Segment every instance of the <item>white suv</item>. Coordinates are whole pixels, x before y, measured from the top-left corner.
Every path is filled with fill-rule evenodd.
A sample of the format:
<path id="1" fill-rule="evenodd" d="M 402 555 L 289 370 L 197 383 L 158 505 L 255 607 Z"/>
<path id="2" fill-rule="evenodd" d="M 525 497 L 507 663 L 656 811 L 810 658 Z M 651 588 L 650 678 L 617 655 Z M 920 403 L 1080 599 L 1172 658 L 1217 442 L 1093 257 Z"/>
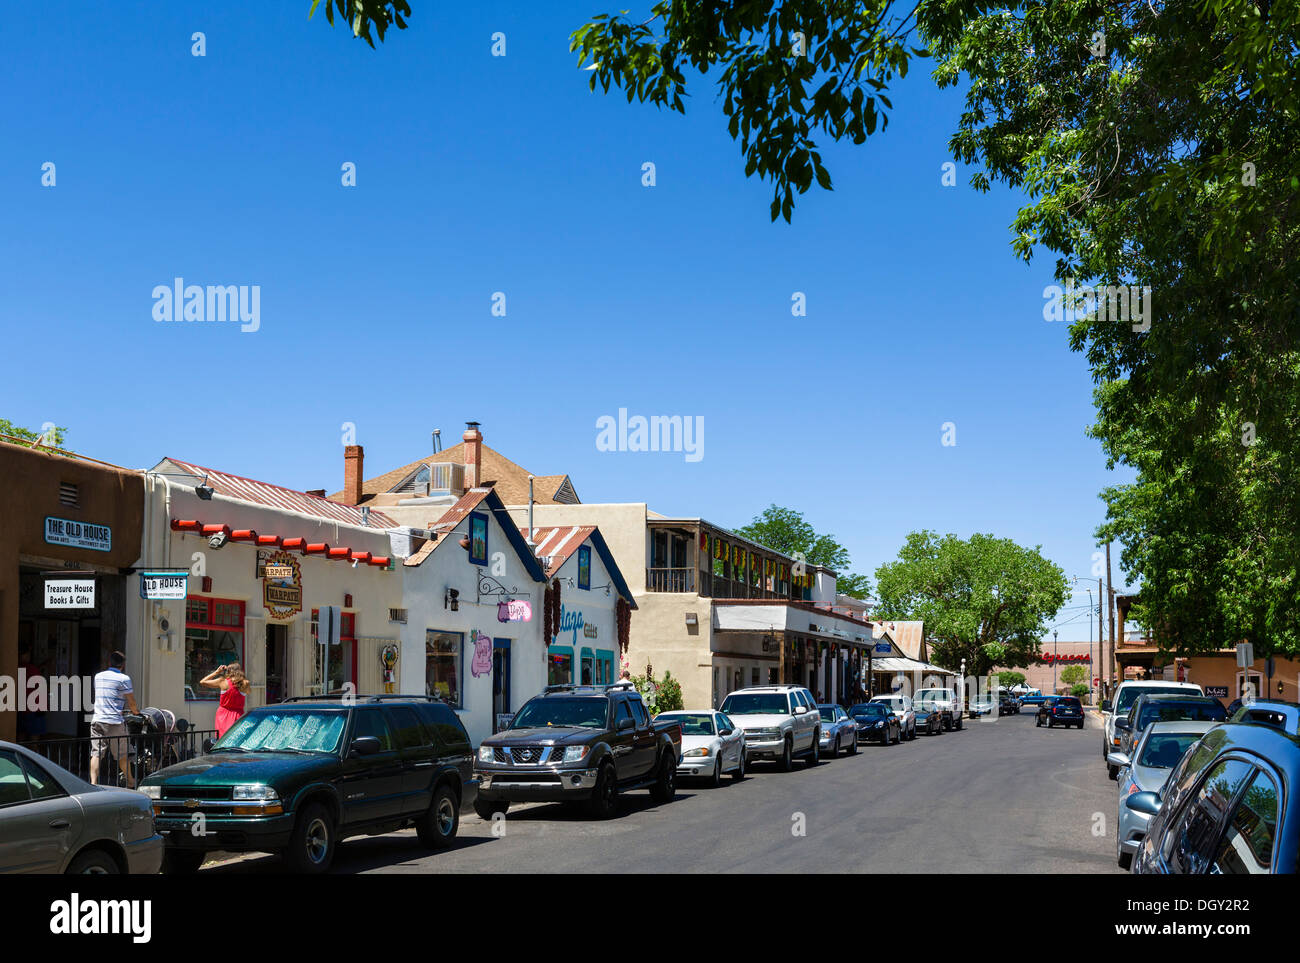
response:
<path id="1" fill-rule="evenodd" d="M 729 694 L 719 709 L 745 731 L 746 760 L 772 759 L 777 761 L 782 771 L 791 771 L 793 756 L 803 756 L 809 766 L 817 765 L 820 758 L 820 715 L 810 692 L 805 688 L 792 685 L 770 685 L 739 689 Z"/>
<path id="2" fill-rule="evenodd" d="M 961 730 L 963 726 L 963 705 L 956 691 L 950 688 L 924 688 L 916 691 L 913 698 L 914 703 L 918 705 L 930 705 L 940 711 L 944 730 Z"/>
<path id="3" fill-rule="evenodd" d="M 1179 694 L 1204 695 L 1202 688 L 1197 684 L 1156 680 L 1131 680 L 1121 682 L 1114 695 L 1113 700 L 1103 700 L 1100 707 L 1103 717 L 1103 741 L 1102 756 L 1104 761 L 1109 754 L 1118 751 L 1121 742 L 1115 731 L 1115 722 L 1121 718 L 1126 718 L 1137 696 L 1143 694 Z M 1108 774 L 1112 779 L 1116 777 L 1118 769 L 1107 762 Z"/>
<path id="4" fill-rule="evenodd" d="M 916 739 L 916 718 L 912 698 L 907 695 L 897 694 L 876 696 L 868 701 L 881 703 L 887 706 L 900 721 L 900 738 L 910 740 Z"/>

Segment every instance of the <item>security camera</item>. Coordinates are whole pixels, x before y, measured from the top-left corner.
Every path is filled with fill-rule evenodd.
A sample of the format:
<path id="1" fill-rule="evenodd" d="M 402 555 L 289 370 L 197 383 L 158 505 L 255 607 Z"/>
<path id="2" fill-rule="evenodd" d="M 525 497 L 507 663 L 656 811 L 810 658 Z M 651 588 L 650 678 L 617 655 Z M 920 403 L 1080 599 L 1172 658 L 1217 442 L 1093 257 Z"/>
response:
<path id="1" fill-rule="evenodd" d="M 221 548 L 226 544 L 228 537 L 224 532 L 218 532 L 209 537 L 209 543 L 211 549 L 216 550 Z"/>

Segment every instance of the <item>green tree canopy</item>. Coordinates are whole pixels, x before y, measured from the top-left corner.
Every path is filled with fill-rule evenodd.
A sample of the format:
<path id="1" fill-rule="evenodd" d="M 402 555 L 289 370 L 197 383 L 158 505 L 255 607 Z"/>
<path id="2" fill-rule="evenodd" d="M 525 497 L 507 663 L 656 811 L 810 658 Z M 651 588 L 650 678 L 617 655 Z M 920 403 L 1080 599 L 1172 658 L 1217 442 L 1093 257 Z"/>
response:
<path id="1" fill-rule="evenodd" d="M 1081 293 L 1059 304 L 1072 348 L 1085 355 L 1098 389 L 1095 429 L 1110 462 L 1136 468 L 1139 480 L 1103 491 L 1108 520 L 1098 534 L 1122 542 L 1122 566 L 1143 588 L 1134 613 L 1167 647 L 1193 651 L 1249 638 L 1266 651 L 1300 652 L 1300 485 L 1300 287 L 1294 279 L 1295 252 L 1300 245 L 1300 84 L 1296 84 L 1300 5 L 1251 0 L 1020 2 L 849 0 L 662 0 L 644 22 L 608 15 L 593 18 L 570 38 L 581 63 L 595 62 L 589 83 L 680 112 L 689 93 L 712 81 L 746 170 L 774 183 L 771 215 L 790 219 L 794 194 L 832 183 L 818 152 L 818 140 L 862 142 L 887 119 L 889 85 L 925 47 L 940 86 L 964 85 L 966 100 L 949 145 L 956 160 L 974 166 L 969 183 L 980 192 L 999 181 L 1027 197 L 1012 225 L 1012 250 L 1026 262 L 1043 249 L 1055 256 L 1054 278 Z M 1081 292 L 1085 284 L 1115 288 L 1103 306 Z"/>
<path id="2" fill-rule="evenodd" d="M 342 22 L 350 27 L 355 38 L 363 39 L 370 47 L 375 48 L 371 33 L 372 26 L 381 43 L 389 26 L 395 25 L 400 29 L 406 29 L 406 18 L 410 16 L 410 8 L 406 0 L 324 0 L 326 17 L 329 24 L 333 27 L 336 10 Z M 307 17 L 313 17 L 322 0 L 313 0 Z"/>
<path id="3" fill-rule="evenodd" d="M 800 557 L 809 565 L 822 565 L 837 572 L 837 592 L 864 600 L 871 591 L 870 580 L 865 576 L 848 573 L 850 558 L 848 551 L 830 534 L 818 534 L 800 512 L 772 504 L 746 526 L 735 530 L 737 534 L 763 545 L 772 550 L 793 557 Z"/>
<path id="4" fill-rule="evenodd" d="M 1000 687 L 1009 688 L 1023 683 L 1027 680 L 1025 674 L 1014 670 L 1004 670 L 996 674 Z"/>
<path id="5" fill-rule="evenodd" d="M 7 436 L 3 440 L 13 444 L 21 445 L 25 444 L 29 447 L 35 447 L 39 445 L 45 447 L 60 447 L 63 443 L 67 428 L 57 427 L 51 427 L 48 431 L 42 432 L 31 430 L 16 424 L 6 419 L 0 418 L 0 435 Z"/>
<path id="6" fill-rule="evenodd" d="M 1060 568 L 1042 556 L 1038 548 L 1030 549 L 991 535 L 977 534 L 965 541 L 952 534 L 941 536 L 929 531 L 911 532 L 896 561 L 881 566 L 876 572 L 879 603 L 875 614 L 885 619 L 924 620 L 932 662 L 956 670 L 964 658 L 969 674 L 984 675 L 995 665 L 1026 666 L 1039 655 L 1041 638 L 1069 595 L 1068 580 Z"/>
<path id="7" fill-rule="evenodd" d="M 1086 682 L 1089 677 L 1089 671 L 1086 667 L 1076 664 L 1072 664 L 1067 666 L 1060 670 L 1059 677 L 1061 682 L 1070 686 Z"/>

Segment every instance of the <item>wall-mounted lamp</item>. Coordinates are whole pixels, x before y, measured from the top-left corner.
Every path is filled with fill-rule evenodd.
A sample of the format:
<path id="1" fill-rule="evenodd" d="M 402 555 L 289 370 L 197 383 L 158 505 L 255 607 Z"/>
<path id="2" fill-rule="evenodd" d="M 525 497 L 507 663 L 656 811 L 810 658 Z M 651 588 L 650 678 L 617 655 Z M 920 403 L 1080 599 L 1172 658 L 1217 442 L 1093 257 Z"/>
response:
<path id="1" fill-rule="evenodd" d="M 444 598 L 444 608 L 453 611 L 458 611 L 459 592 L 455 589 L 447 588 Z"/>
<path id="2" fill-rule="evenodd" d="M 698 626 L 698 617 L 696 612 L 687 612 L 685 615 L 685 622 L 688 627 L 694 627 Z"/>

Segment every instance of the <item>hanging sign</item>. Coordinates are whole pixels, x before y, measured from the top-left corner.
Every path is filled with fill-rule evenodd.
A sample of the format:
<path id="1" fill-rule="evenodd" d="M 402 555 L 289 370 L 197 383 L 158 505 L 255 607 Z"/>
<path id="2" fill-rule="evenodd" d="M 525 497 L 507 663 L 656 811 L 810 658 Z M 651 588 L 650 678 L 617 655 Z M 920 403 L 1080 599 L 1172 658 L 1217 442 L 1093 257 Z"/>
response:
<path id="1" fill-rule="evenodd" d="M 498 603 L 498 622 L 530 622 L 532 618 L 531 601 L 522 599 Z"/>
<path id="2" fill-rule="evenodd" d="M 270 555 L 266 562 L 263 584 L 263 605 L 271 619 L 286 620 L 302 612 L 302 584 L 298 560 L 290 552 L 278 551 Z"/>
<path id="3" fill-rule="evenodd" d="M 107 552 L 111 550 L 112 540 L 110 526 L 91 524 L 69 519 L 47 516 L 44 523 L 44 538 L 46 543 Z"/>
<path id="4" fill-rule="evenodd" d="M 95 609 L 95 582 L 93 576 L 88 577 L 62 578 L 50 578 L 45 581 L 45 608 L 50 609 Z"/>
<path id="5" fill-rule="evenodd" d="M 187 598 L 187 572 L 141 572 L 140 577 L 140 598 L 147 600 L 179 600 Z"/>

